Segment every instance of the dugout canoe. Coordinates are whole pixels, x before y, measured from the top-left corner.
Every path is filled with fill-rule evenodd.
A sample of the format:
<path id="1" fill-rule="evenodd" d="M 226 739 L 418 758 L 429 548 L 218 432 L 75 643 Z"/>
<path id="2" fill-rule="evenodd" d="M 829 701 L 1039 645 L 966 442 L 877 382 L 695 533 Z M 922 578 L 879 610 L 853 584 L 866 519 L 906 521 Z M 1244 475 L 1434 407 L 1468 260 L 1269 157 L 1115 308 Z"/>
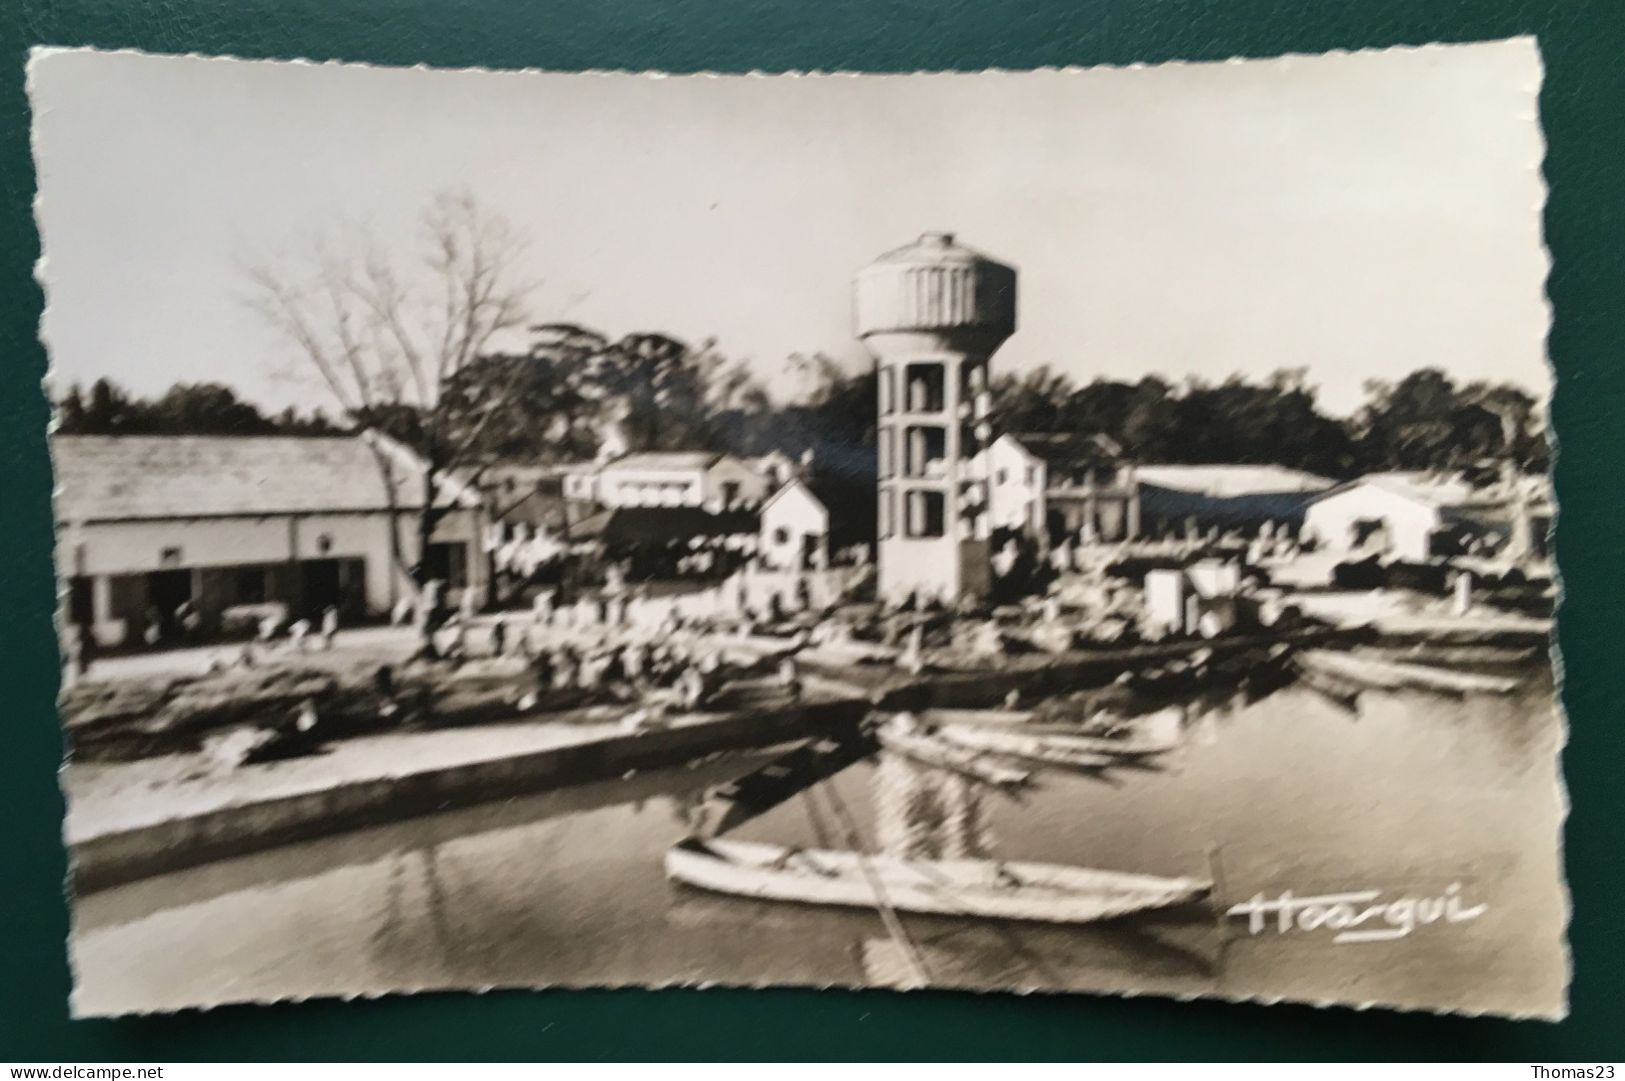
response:
<path id="1" fill-rule="evenodd" d="M 928 735 L 894 719 L 881 725 L 876 732 L 877 741 L 884 748 L 920 764 L 953 772 L 999 787 L 1016 787 L 1028 783 L 1032 777 L 1030 771 L 993 757 L 987 752 L 951 743 L 934 735 Z"/>
<path id="2" fill-rule="evenodd" d="M 667 850 L 665 870 L 671 880 L 709 891 L 764 900 L 873 909 L 879 902 L 898 912 L 1078 925 L 1201 900 L 1211 891 L 1211 883 L 1193 878 L 1169 878 L 1044 863 L 969 859 L 949 860 L 906 860 L 884 855 L 820 849 L 795 849 L 768 843 L 689 838 Z M 877 902 L 875 883 L 885 896 Z"/>
<path id="3" fill-rule="evenodd" d="M 1476 693 L 1509 694 L 1519 686 L 1516 679 L 1484 674 L 1458 671 L 1425 665 L 1376 659 L 1326 650 L 1308 650 L 1298 655 L 1297 662 L 1300 666 L 1346 681 L 1382 690 L 1419 689 L 1457 695 Z"/>
<path id="4" fill-rule="evenodd" d="M 1174 744 L 1113 737 L 1049 733 L 1031 733 L 993 729 L 965 724 L 950 724 L 938 729 L 936 734 L 945 741 L 972 749 L 1078 768 L 1105 768 L 1124 758 L 1145 758 L 1163 754 L 1173 749 Z"/>

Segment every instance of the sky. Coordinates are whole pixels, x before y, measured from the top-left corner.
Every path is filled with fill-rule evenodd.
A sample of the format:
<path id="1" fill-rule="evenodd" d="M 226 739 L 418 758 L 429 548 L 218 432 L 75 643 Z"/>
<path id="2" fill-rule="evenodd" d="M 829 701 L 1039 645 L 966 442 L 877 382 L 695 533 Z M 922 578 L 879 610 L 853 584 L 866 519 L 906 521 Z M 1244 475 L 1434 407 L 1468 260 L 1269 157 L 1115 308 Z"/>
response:
<path id="1" fill-rule="evenodd" d="M 569 320 L 609 332 L 664 331 L 747 361 L 779 397 L 795 393 L 786 358 L 819 350 L 857 365 L 865 355 L 851 330 L 851 276 L 874 256 L 937 230 L 1018 269 L 1018 330 L 993 359 L 996 373 L 1047 364 L 1077 380 L 1251 376 L 1303 366 L 1329 413 L 1357 409 L 1365 383 L 1436 365 L 1463 379 L 1511 380 L 1543 400 L 1548 394 L 1537 51 L 1522 41 L 1150 68 L 901 76 L 685 76 L 464 72 L 65 51 L 37 55 L 30 72 L 47 306 L 43 327 L 57 389 L 107 376 L 144 395 L 183 381 L 225 382 L 264 407 L 332 405 L 302 360 L 244 305 L 243 264 L 297 255 L 335 225 L 361 223 L 404 250 L 435 191 L 466 188 L 529 238 L 525 265 L 535 321 Z"/>

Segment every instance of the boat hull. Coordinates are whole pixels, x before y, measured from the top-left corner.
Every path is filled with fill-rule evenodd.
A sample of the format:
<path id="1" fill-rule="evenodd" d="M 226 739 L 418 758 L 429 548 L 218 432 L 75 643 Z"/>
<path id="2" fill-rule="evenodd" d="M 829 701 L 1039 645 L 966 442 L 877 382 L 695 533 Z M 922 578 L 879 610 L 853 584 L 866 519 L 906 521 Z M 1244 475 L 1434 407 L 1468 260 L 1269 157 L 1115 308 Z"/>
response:
<path id="1" fill-rule="evenodd" d="M 1040 863 L 979 860 L 911 860 L 830 850 L 795 850 L 771 844 L 725 840 L 689 840 L 671 848 L 666 855 L 666 872 L 672 880 L 710 891 L 765 900 L 872 909 L 878 904 L 871 878 L 879 881 L 886 905 L 897 911 L 946 916 L 1062 924 L 1090 923 L 1205 899 L 1212 884 L 1195 879 L 1158 877 Z"/>
<path id="2" fill-rule="evenodd" d="M 1392 661 L 1324 650 L 1307 650 L 1298 657 L 1299 665 L 1339 679 L 1381 690 L 1419 689 L 1454 695 L 1477 693 L 1510 694 L 1518 687 L 1518 681 L 1512 678 L 1440 668 L 1421 664 Z"/>
<path id="3" fill-rule="evenodd" d="M 1084 768 L 1105 768 L 1124 758 L 1142 758 L 1167 753 L 1173 746 L 1102 737 L 1046 733 L 1038 734 L 992 730 L 973 726 L 950 725 L 940 729 L 941 738 L 963 747 Z"/>
<path id="4" fill-rule="evenodd" d="M 995 786 L 1017 786 L 1027 784 L 1031 778 L 1030 771 L 987 759 L 986 752 L 953 744 L 939 738 L 900 731 L 890 726 L 883 726 L 877 734 L 878 741 L 882 747 L 923 765 L 946 770 Z"/>

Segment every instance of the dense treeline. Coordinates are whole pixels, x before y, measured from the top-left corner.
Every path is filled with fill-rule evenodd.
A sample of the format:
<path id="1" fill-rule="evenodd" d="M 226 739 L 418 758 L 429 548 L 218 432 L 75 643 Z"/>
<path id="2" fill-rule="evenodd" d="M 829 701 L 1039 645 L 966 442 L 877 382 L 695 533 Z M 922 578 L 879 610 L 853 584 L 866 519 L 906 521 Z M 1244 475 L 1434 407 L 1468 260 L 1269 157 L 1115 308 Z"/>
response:
<path id="1" fill-rule="evenodd" d="M 161 396 L 150 400 L 133 396 L 113 381 L 104 378 L 96 380 L 86 393 L 75 384 L 57 403 L 57 430 L 63 434 L 192 435 L 334 435 L 346 430 L 330 421 L 318 408 L 307 415 L 292 408 L 268 415 L 251 403 L 239 399 L 230 387 L 211 383 L 177 383 Z"/>
<path id="2" fill-rule="evenodd" d="M 1151 375 L 1133 383 L 1099 380 L 1080 386 L 1045 367 L 1017 375 L 1007 375 L 995 381 L 995 400 L 1002 426 L 1009 431 L 1076 431 L 1105 433 L 1122 445 L 1127 456 L 1143 462 L 1277 464 L 1336 478 L 1390 470 L 1454 470 L 1509 455 L 1524 471 L 1544 471 L 1549 465 L 1549 450 L 1538 404 L 1528 393 L 1512 385 L 1477 382 L 1459 384 L 1439 369 L 1423 368 L 1394 383 L 1368 381 L 1364 406 L 1345 419 L 1322 414 L 1304 369 L 1279 370 L 1258 383 L 1235 377 L 1213 386 L 1193 379 L 1177 385 Z"/>
<path id="3" fill-rule="evenodd" d="M 853 372 L 823 354 L 790 359 L 802 388 L 793 401 L 775 401 L 742 364 L 728 362 L 709 341 L 695 348 L 664 334 L 632 334 L 617 339 L 586 328 L 554 323 L 535 328 L 528 351 L 483 356 L 460 371 L 443 396 L 444 428 L 478 460 L 568 461 L 590 457 L 612 429 L 630 450 L 714 449 L 754 455 L 778 450 L 797 458 L 809 450 L 826 474 L 856 480 L 872 473 L 876 389 L 872 369 Z M 1368 383 L 1366 404 L 1348 419 L 1322 414 L 1303 370 L 1282 370 L 1257 383 L 1236 377 L 1214 386 L 1191 380 L 1179 385 L 1151 375 L 1134 382 L 1099 380 L 1079 385 L 1045 367 L 995 380 L 995 404 L 1003 430 L 1104 433 L 1118 442 L 1131 459 L 1148 462 L 1277 464 L 1337 478 L 1395 469 L 1457 469 L 1509 455 L 1526 471 L 1545 470 L 1549 453 L 1536 401 L 1510 384 L 1457 383 L 1440 370 L 1422 369 L 1393 384 Z M 59 404 L 59 430 L 65 433 L 190 434 L 328 434 L 343 430 L 318 412 L 266 414 L 219 384 L 178 384 L 156 400 L 131 397 L 108 380 L 98 380 L 86 395 L 74 387 Z M 376 425 L 416 444 L 422 419 L 413 408 L 378 407 L 358 421 Z"/>

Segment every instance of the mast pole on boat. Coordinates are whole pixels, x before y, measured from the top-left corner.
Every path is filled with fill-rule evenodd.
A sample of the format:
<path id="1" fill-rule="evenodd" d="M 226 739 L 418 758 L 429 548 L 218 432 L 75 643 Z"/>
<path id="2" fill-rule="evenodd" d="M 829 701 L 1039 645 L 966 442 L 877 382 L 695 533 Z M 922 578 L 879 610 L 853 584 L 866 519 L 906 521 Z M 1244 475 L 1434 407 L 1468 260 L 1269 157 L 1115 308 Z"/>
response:
<path id="1" fill-rule="evenodd" d="M 919 986 L 929 986 L 930 975 L 923 957 L 909 935 L 899 916 L 887 898 L 883 884 L 864 853 L 855 822 L 838 794 L 830 786 L 822 786 L 826 798 L 845 835 L 845 842 L 853 853 L 873 895 L 876 909 L 888 933 L 897 943 Z M 809 789 L 807 794 L 810 806 L 813 789 Z"/>

